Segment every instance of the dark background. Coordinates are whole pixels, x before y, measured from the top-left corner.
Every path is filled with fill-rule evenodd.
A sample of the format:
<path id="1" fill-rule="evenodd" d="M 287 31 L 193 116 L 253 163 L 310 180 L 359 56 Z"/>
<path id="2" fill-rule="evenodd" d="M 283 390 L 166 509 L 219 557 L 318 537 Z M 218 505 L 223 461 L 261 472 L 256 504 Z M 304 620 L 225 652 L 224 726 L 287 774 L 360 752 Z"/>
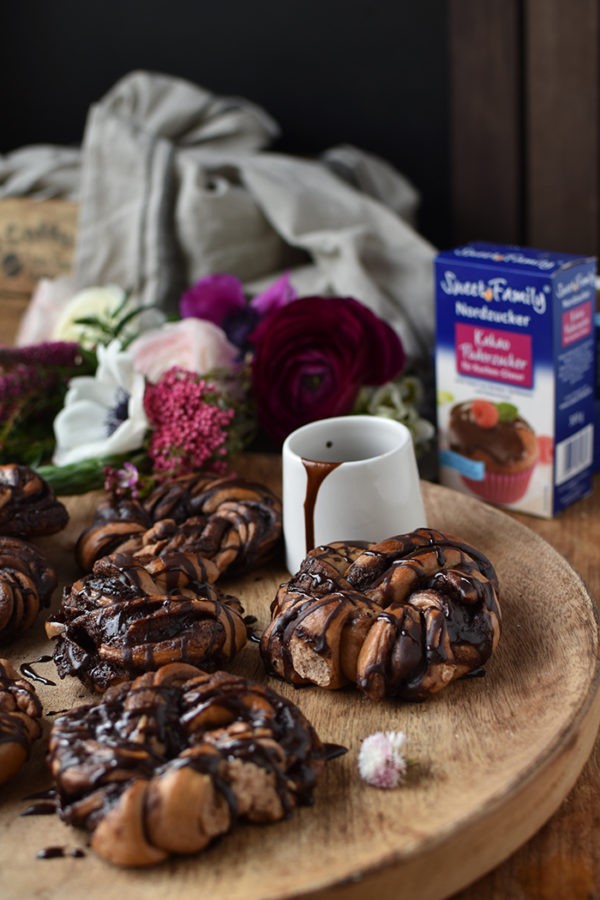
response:
<path id="1" fill-rule="evenodd" d="M 438 247 L 450 242 L 450 193 L 447 7 L 445 0 L 355 0 L 349 3 L 338 0 L 197 0 L 106 0 L 102 3 L 77 0 L 5 0 L 0 21 L 0 71 L 3 85 L 0 154 L 30 144 L 80 145 L 90 104 L 101 98 L 121 77 L 138 68 L 183 77 L 217 94 L 241 96 L 260 105 L 280 124 L 282 136 L 275 148 L 289 153 L 316 154 L 338 143 L 349 143 L 385 158 L 411 180 L 422 196 L 418 229 Z"/>

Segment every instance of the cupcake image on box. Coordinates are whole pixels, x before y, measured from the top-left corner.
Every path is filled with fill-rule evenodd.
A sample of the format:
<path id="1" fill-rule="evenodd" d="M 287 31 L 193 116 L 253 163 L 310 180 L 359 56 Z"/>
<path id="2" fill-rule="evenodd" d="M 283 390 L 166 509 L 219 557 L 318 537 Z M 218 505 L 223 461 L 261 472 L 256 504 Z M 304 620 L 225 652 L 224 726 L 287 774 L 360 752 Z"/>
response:
<path id="1" fill-rule="evenodd" d="M 455 455 L 455 467 L 459 470 L 462 481 L 474 494 L 491 503 L 503 505 L 515 503 L 525 495 L 539 457 L 539 448 L 536 434 L 528 423 L 521 417 L 513 404 L 505 402 L 496 403 L 486 399 L 478 398 L 456 404 L 451 408 L 448 426 L 448 441 L 451 455 Z"/>

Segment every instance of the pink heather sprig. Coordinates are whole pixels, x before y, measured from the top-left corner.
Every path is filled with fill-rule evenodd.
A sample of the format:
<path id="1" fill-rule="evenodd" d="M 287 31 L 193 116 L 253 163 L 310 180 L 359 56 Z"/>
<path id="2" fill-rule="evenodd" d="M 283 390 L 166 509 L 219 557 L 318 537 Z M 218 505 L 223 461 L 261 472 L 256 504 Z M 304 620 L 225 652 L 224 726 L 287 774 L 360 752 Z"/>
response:
<path id="1" fill-rule="evenodd" d="M 0 421 L 5 422 L 14 416 L 28 401 L 33 396 L 48 390 L 56 382 L 54 373 L 30 367 L 23 363 L 19 363 L 8 371 L 0 373 Z"/>
<path id="2" fill-rule="evenodd" d="M 175 365 L 165 372 L 156 384 L 148 384 L 144 396 L 144 407 L 149 420 L 154 429 L 150 438 L 148 454 L 156 471 L 172 474 L 186 474 L 204 467 L 222 473 L 225 469 L 227 430 L 234 416 L 234 409 L 220 407 L 215 384 Z"/>
<path id="3" fill-rule="evenodd" d="M 63 381 L 65 389 L 68 376 L 84 369 L 85 364 L 79 344 L 75 342 L 47 341 L 19 347 L 0 346 L 0 421 L 5 422 L 21 410 L 25 409 L 32 399 L 36 400 L 36 406 L 40 405 L 40 399 L 46 398 L 50 399 L 55 387 Z"/>
<path id="4" fill-rule="evenodd" d="M 81 350 L 78 342 L 49 341 L 17 347 L 7 346 L 0 346 L 0 368 L 8 369 L 21 364 L 30 366 L 59 367 L 71 368 L 77 365 L 80 360 Z"/>
<path id="5" fill-rule="evenodd" d="M 44 462 L 51 454 L 54 444 L 52 422 L 63 404 L 70 378 L 77 374 L 89 374 L 96 370 L 97 361 L 94 353 L 82 350 L 76 342 L 47 341 L 37 344 L 14 347 L 0 345 L 0 463 L 16 461 L 36 465 Z"/>

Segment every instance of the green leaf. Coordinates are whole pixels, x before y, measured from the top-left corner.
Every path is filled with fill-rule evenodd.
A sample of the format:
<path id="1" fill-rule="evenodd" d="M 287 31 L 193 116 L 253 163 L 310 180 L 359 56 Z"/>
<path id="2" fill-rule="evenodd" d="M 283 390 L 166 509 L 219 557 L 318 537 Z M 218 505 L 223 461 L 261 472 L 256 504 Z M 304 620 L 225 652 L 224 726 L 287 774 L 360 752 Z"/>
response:
<path id="1" fill-rule="evenodd" d="M 131 289 L 127 289 L 123 291 L 123 297 L 120 303 L 114 311 L 111 317 L 114 320 L 119 321 L 119 318 L 125 309 L 130 299 L 132 293 Z"/>
<path id="2" fill-rule="evenodd" d="M 450 403 L 454 401 L 454 397 L 452 393 L 446 390 L 441 389 L 437 391 L 437 404 L 441 406 L 447 403 Z"/>
<path id="3" fill-rule="evenodd" d="M 97 316 L 80 316 L 75 319 L 73 323 L 80 325 L 84 325 L 91 326 L 97 328 L 101 330 L 106 330 L 107 326 L 106 326 L 104 321 Z"/>
<path id="4" fill-rule="evenodd" d="M 105 466 L 119 467 L 126 461 L 130 461 L 139 468 L 148 460 L 144 453 L 133 454 L 129 453 L 88 459 L 82 461 L 62 466 L 50 465 L 37 466 L 37 471 L 51 486 L 58 495 L 67 495 L 80 494 L 103 487 L 105 479 L 104 470 Z"/>
<path id="5" fill-rule="evenodd" d="M 500 402 L 496 404 L 499 414 L 499 421 L 504 422 L 513 422 L 518 416 L 518 408 L 513 404 L 506 402 Z"/>

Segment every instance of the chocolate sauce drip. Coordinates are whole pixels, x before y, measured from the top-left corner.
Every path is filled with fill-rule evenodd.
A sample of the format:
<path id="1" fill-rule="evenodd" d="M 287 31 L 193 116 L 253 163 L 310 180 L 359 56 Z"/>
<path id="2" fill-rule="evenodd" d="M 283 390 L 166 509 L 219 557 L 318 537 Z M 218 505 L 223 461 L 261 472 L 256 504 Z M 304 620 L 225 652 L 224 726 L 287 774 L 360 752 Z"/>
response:
<path id="1" fill-rule="evenodd" d="M 487 671 L 484 667 L 480 667 L 476 669 L 466 673 L 461 677 L 465 679 L 472 678 L 481 678 L 487 676 Z"/>
<path id="2" fill-rule="evenodd" d="M 325 478 L 336 468 L 341 465 L 341 461 L 337 462 L 326 462 L 302 458 L 302 462 L 307 474 L 306 494 L 304 504 L 305 536 L 306 552 L 314 548 L 315 544 L 314 533 L 314 513 L 318 492 L 321 485 Z"/>
<path id="3" fill-rule="evenodd" d="M 81 858 L 85 857 L 85 852 L 79 848 L 68 848 L 60 846 L 51 846 L 41 850 L 36 854 L 36 858 L 46 860 L 51 859 L 71 857 L 74 858 Z"/>
<path id="4" fill-rule="evenodd" d="M 23 799 L 27 801 L 30 800 L 50 800 L 56 798 L 56 790 L 52 787 L 47 788 L 24 796 Z"/>
<path id="5" fill-rule="evenodd" d="M 324 745 L 325 753 L 325 757 L 328 761 L 339 757 L 347 753 L 349 749 L 345 747 L 345 746 L 333 743 L 327 743 Z"/>
<path id="6" fill-rule="evenodd" d="M 256 643 L 260 643 L 261 634 L 257 633 L 252 626 L 256 624 L 258 620 L 256 616 L 250 615 L 246 615 L 243 619 L 246 629 L 247 636 L 249 641 Z"/>
<path id="7" fill-rule="evenodd" d="M 36 855 L 37 859 L 46 859 L 64 858 L 66 855 L 66 848 L 57 846 L 52 846 L 43 849 L 39 851 Z"/>
<path id="8" fill-rule="evenodd" d="M 45 815 L 51 815 L 55 814 L 57 810 L 56 801 L 47 800 L 45 801 L 40 801 L 29 806 L 19 814 L 22 817 Z"/>
<path id="9" fill-rule="evenodd" d="M 30 662 L 22 663 L 19 668 L 23 675 L 31 679 L 50 686 L 55 686 L 57 683 L 43 676 L 42 676 L 33 669 L 33 664 L 48 662 L 52 660 L 52 656 L 47 655 L 43 655 Z"/>

